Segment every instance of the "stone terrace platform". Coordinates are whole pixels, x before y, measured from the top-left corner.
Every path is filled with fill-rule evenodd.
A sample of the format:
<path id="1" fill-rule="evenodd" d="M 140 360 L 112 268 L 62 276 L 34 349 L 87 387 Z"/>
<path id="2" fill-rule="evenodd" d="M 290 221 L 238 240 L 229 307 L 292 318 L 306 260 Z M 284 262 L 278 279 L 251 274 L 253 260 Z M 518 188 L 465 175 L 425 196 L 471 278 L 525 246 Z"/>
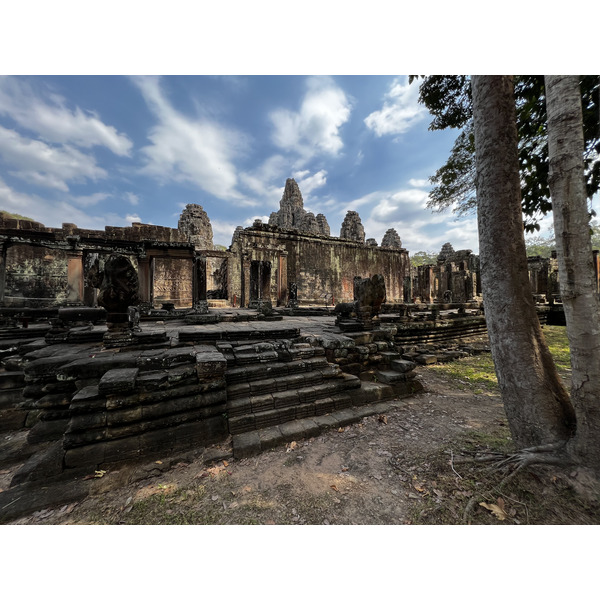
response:
<path id="1" fill-rule="evenodd" d="M 182 320 L 143 321 L 135 345 L 108 349 L 100 342 L 107 327 L 100 323 L 82 329 L 79 343 L 58 343 L 46 324 L 2 330 L 0 354 L 0 430 L 8 434 L 0 444 L 0 466 L 13 472 L 10 489 L 0 494 L 0 510 L 16 493 L 23 494 L 102 469 L 181 454 L 220 444 L 231 448 L 227 455 L 239 458 L 361 420 L 423 389 L 414 369 L 417 365 L 463 357 L 473 350 L 467 345 L 448 348 L 430 343 L 404 345 L 399 335 L 400 325 L 391 318 L 378 329 L 343 333 L 336 327 L 334 315 L 281 317 L 264 321 L 256 311 L 228 309 L 210 310 L 226 318 L 215 324 L 191 325 Z"/>

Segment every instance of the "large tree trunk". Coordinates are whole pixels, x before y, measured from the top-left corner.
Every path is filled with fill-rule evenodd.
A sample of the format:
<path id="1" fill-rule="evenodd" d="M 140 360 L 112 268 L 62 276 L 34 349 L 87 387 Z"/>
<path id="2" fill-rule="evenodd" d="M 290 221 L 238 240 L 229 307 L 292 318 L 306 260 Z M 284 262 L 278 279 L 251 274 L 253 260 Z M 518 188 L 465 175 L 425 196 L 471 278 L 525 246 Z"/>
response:
<path id="1" fill-rule="evenodd" d="M 513 440 L 518 448 L 565 441 L 573 434 L 574 414 L 567 392 L 561 382 L 541 330 L 529 281 L 522 220 L 515 108 L 512 76 L 472 76 L 472 86 L 476 156 L 476 182 L 482 285 L 486 318 L 495 368 Z"/>
<path id="2" fill-rule="evenodd" d="M 600 304 L 596 293 L 583 158 L 584 143 L 581 99 L 578 76 L 545 76 L 546 86 L 550 174 L 549 181 L 552 200 L 561 294 L 564 308 L 571 355 L 572 375 L 571 399 L 577 418 L 577 432 L 569 447 L 581 463 L 600 472 Z"/>

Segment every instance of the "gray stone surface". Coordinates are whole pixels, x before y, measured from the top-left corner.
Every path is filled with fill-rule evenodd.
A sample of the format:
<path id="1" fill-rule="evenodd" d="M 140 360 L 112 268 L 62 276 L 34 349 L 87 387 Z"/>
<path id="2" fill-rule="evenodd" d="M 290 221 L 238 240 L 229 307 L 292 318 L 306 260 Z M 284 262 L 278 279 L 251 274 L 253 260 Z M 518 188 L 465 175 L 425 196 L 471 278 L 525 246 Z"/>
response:
<path id="1" fill-rule="evenodd" d="M 365 232 L 359 214 L 355 211 L 348 211 L 341 226 L 340 233 L 340 238 L 347 239 L 357 242 L 364 243 L 365 241 Z"/>
<path id="2" fill-rule="evenodd" d="M 99 392 L 104 395 L 119 394 L 126 394 L 134 391 L 139 370 L 138 368 L 121 368 L 107 371 L 101 378 L 99 384 Z"/>

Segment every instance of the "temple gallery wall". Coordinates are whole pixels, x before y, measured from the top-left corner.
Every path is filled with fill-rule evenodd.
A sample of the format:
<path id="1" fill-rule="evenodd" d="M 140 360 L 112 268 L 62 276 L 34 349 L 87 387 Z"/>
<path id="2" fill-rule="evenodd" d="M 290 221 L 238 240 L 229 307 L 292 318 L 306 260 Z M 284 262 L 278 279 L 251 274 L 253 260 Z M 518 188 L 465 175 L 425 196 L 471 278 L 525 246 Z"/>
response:
<path id="1" fill-rule="evenodd" d="M 27 307 L 97 305 L 97 274 L 102 271 L 105 260 L 113 253 L 123 254 L 130 259 L 139 276 L 141 308 L 197 308 L 199 303 L 217 306 L 253 307 L 267 302 L 274 306 L 331 305 L 354 300 L 353 279 L 384 275 L 387 303 L 467 302 L 481 299 L 478 257 L 469 250 L 454 250 L 450 244 L 443 244 L 436 264 L 414 267 L 395 229 L 389 229 L 379 244 L 372 238 L 366 238 L 359 214 L 349 210 L 342 224 L 339 237 L 332 236 L 325 215 L 313 215 L 304 209 L 302 194 L 294 179 L 287 179 L 279 210 L 271 214 L 268 224 L 257 220 L 251 227 L 236 229 L 229 250 L 215 249 L 209 217 L 200 205 L 189 204 L 182 213 L 176 229 L 137 223 L 129 227 L 107 227 L 103 230 L 85 230 L 67 222 L 60 228 L 49 228 L 38 222 L 0 217 L 0 307 Z M 558 296 L 558 273 L 556 260 L 536 257 L 529 260 L 530 277 L 536 300 L 546 302 Z M 598 256 L 595 252 L 596 274 L 600 272 Z"/>
<path id="2" fill-rule="evenodd" d="M 200 205 L 186 205 L 176 229 L 137 223 L 129 227 L 106 227 L 104 231 L 84 229 L 65 222 L 61 228 L 49 228 L 38 222 L 0 217 L 0 305 L 7 307 L 33 307 L 75 305 L 96 306 L 97 284 L 95 279 L 109 256 L 116 252 L 128 257 L 139 275 L 141 308 L 172 306 L 176 308 L 194 308 L 200 302 L 224 306 L 248 307 L 265 302 L 278 306 L 319 304 L 324 305 L 353 301 L 353 278 L 380 274 L 384 276 L 388 303 L 443 301 L 466 302 L 480 297 L 477 257 L 467 250 L 456 252 L 447 243 L 440 254 L 437 265 L 412 269 L 408 251 L 402 247 L 400 237 L 394 229 L 388 230 L 379 245 L 374 238 L 367 239 L 358 212 L 348 211 L 338 238 L 331 236 L 326 217 L 305 211 L 299 186 L 288 178 L 278 212 L 272 213 L 267 224 L 257 221 L 250 227 L 236 229 L 229 250 L 215 249 L 209 217 Z"/>

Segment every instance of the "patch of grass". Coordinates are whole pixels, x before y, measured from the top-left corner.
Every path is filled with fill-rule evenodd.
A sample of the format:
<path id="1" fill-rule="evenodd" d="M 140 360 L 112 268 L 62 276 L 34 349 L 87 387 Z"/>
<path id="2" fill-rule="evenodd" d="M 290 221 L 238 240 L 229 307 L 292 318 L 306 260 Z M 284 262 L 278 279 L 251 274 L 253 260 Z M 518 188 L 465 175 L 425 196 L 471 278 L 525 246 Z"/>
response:
<path id="1" fill-rule="evenodd" d="M 446 363 L 439 363 L 426 368 L 433 369 L 446 376 L 460 389 L 480 393 L 497 391 L 498 387 L 493 360 L 490 353 L 486 352 L 478 355 L 467 357 Z M 570 354 L 566 328 L 559 326 L 544 326 L 543 332 L 553 358 L 559 372 L 564 377 L 570 377 L 571 371 Z"/>
<path id="2" fill-rule="evenodd" d="M 496 391 L 498 387 L 493 361 L 490 353 L 485 353 L 479 355 L 467 357 L 446 363 L 439 363 L 426 368 L 433 369 L 447 376 L 460 389 L 467 389 L 476 393 L 482 393 L 485 391 Z"/>
<path id="3" fill-rule="evenodd" d="M 559 372 L 561 374 L 566 373 L 570 374 L 571 370 L 570 355 L 566 327 L 556 326 L 550 326 L 544 325 L 543 330 L 544 336 Z"/>

